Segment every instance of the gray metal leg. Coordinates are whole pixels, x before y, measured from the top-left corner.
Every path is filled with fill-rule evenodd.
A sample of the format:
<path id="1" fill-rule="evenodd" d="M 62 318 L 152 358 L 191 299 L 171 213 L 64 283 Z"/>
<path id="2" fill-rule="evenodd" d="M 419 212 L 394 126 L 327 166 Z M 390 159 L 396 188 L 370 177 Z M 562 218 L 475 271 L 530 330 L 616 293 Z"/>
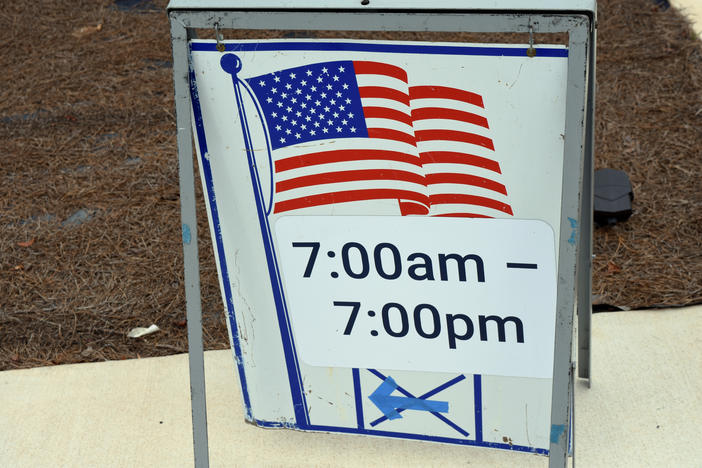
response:
<path id="1" fill-rule="evenodd" d="M 578 376 L 587 380 L 588 388 L 591 384 L 591 365 L 590 356 L 591 352 L 592 278 L 593 214 L 594 180 L 594 123 L 596 80 L 595 71 L 596 49 L 596 33 L 594 26 L 591 35 L 589 57 L 588 55 L 589 68 L 587 102 L 587 117 L 585 129 L 585 147 L 583 175 L 583 212 L 581 218 L 581 233 L 579 257 L 578 286 Z"/>
<path id="2" fill-rule="evenodd" d="M 571 398 L 573 390 L 572 369 L 573 322 L 575 309 L 576 269 L 578 245 L 577 235 L 582 232 L 580 224 L 582 220 L 582 197 L 576 194 L 582 193 L 582 171 L 584 155 L 584 124 L 587 86 L 584 80 L 577 78 L 586 76 L 587 56 L 587 46 L 589 38 L 589 22 L 584 16 L 579 26 L 569 33 L 568 86 L 566 96 L 565 146 L 564 151 L 562 209 L 559 249 L 557 305 L 552 396 L 549 458 L 549 468 L 567 467 L 571 411 Z"/>
<path id="3" fill-rule="evenodd" d="M 171 18 L 171 28 L 173 51 L 173 62 L 177 124 L 177 133 L 183 249 L 184 255 L 185 289 L 186 300 L 192 419 L 193 425 L 194 463 L 196 467 L 209 467 L 204 363 L 198 246 L 192 146 L 191 111 L 189 88 L 188 31 L 178 20 Z"/>

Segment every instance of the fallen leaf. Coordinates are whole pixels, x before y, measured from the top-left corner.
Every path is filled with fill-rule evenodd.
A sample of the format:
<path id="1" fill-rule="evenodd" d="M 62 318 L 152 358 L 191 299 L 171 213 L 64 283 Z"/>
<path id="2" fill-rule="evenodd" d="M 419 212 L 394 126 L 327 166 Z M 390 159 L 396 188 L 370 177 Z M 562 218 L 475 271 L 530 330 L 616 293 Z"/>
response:
<path id="1" fill-rule="evenodd" d="M 17 242 L 17 246 L 22 247 L 29 247 L 33 245 L 35 243 L 36 239 L 37 238 L 32 238 L 31 240 L 24 242 Z"/>
<path id="2" fill-rule="evenodd" d="M 102 23 L 95 26 L 85 26 L 75 30 L 70 34 L 74 37 L 79 38 L 85 37 L 98 32 L 102 30 Z"/>
<path id="3" fill-rule="evenodd" d="M 15 353 L 17 354 L 12 355 L 11 358 L 12 361 L 15 362 L 19 361 L 20 358 L 19 354 Z"/>
<path id="4" fill-rule="evenodd" d="M 609 261 L 607 267 L 608 273 L 617 273 L 621 271 L 621 268 L 611 261 Z"/>
<path id="5" fill-rule="evenodd" d="M 12 270 L 17 271 L 24 270 L 24 267 L 21 263 L 20 265 L 16 265 L 16 266 L 12 268 Z"/>
<path id="6" fill-rule="evenodd" d="M 149 328 L 139 327 L 134 328 L 126 335 L 130 338 L 138 338 L 158 331 L 161 329 L 157 325 L 153 324 L 148 327 Z"/>
<path id="7" fill-rule="evenodd" d="M 184 320 L 178 320 L 173 322 L 174 325 L 178 327 L 182 328 L 186 327 L 187 323 L 187 320 L 183 319 Z"/>

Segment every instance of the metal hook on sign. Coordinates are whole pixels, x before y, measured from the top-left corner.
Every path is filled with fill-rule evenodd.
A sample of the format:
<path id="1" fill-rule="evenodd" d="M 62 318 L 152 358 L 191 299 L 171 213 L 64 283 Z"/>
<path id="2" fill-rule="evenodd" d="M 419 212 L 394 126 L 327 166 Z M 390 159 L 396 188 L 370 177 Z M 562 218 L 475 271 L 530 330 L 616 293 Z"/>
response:
<path id="1" fill-rule="evenodd" d="M 225 52 L 226 48 L 224 43 L 222 42 L 223 38 L 219 28 L 219 23 L 215 23 L 214 25 L 215 31 L 215 35 L 217 43 L 216 42 L 216 47 L 219 52 Z"/>
<path id="2" fill-rule="evenodd" d="M 532 58 L 536 56 L 536 50 L 534 47 L 534 42 L 533 27 L 530 23 L 529 26 L 529 47 L 526 52 L 526 55 L 531 58 Z"/>

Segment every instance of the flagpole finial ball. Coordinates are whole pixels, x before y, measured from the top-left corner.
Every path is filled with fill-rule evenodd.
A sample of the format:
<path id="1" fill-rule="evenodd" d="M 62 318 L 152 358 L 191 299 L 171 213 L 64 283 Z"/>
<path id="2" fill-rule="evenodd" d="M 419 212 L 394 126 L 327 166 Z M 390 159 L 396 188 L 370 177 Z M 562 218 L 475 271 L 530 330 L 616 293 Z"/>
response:
<path id="1" fill-rule="evenodd" d="M 220 59 L 220 64 L 223 70 L 232 75 L 236 75 L 240 71 L 242 67 L 242 63 L 240 58 L 234 54 L 226 54 Z"/>

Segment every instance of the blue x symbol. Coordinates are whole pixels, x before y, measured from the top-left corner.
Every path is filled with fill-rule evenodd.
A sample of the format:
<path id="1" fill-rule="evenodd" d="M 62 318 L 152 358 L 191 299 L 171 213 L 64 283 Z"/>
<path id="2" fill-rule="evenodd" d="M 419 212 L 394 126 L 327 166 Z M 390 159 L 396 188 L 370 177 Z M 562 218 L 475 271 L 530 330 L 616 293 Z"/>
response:
<path id="1" fill-rule="evenodd" d="M 459 375 L 428 392 L 417 397 L 399 385 L 397 385 L 397 390 L 408 398 L 416 398 L 420 400 L 425 400 L 465 379 L 465 375 Z M 438 412 L 433 411 L 430 413 L 451 427 L 465 437 L 469 437 L 469 433 Z M 369 369 L 367 370 L 385 382 L 389 378 L 380 372 L 374 369 Z M 383 416 L 370 423 L 371 428 L 390 418 L 387 416 Z M 399 413 L 405 410 L 404 408 L 398 408 L 395 413 Z"/>

